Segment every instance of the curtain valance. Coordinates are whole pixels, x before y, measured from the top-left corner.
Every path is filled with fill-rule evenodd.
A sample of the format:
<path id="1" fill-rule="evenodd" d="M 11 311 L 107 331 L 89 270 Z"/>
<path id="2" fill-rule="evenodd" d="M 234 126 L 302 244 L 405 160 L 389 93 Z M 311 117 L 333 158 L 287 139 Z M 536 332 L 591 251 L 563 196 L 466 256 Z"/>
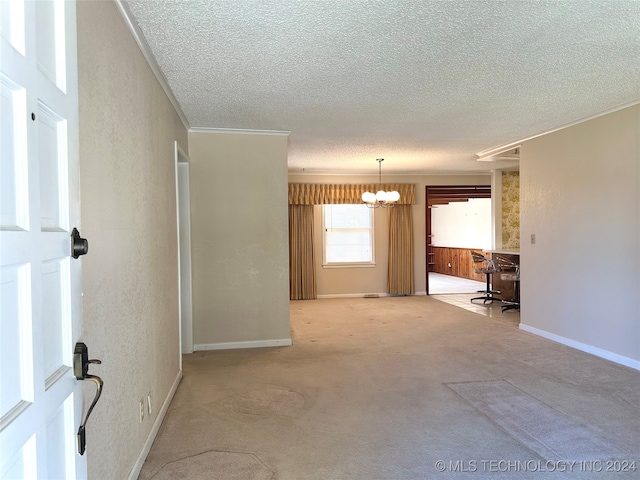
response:
<path id="1" fill-rule="evenodd" d="M 415 184 L 305 184 L 289 183 L 288 198 L 288 204 L 293 205 L 345 204 L 358 204 L 362 203 L 361 195 L 367 191 L 374 193 L 381 189 L 388 191 L 398 191 L 400 194 L 400 200 L 396 203 L 401 204 L 415 204 Z"/>

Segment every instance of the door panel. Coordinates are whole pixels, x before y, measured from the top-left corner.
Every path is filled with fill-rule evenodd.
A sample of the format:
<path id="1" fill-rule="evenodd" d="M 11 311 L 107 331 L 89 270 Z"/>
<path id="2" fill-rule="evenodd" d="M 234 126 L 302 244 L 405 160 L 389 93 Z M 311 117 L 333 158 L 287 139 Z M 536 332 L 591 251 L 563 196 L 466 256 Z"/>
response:
<path id="1" fill-rule="evenodd" d="M 30 270 L 28 265 L 10 265 L 1 267 L 1 296 L 0 311 L 2 321 L 0 360 L 0 392 L 0 430 L 33 401 L 33 387 L 32 349 L 33 341 L 31 330 L 31 306 L 30 283 Z"/>
<path id="2" fill-rule="evenodd" d="M 71 334 L 70 330 L 69 299 L 69 273 L 68 268 L 69 258 L 63 258 L 44 262 L 42 269 L 42 282 L 43 328 L 45 341 L 43 358 L 44 362 L 45 386 L 55 381 L 56 373 L 69 367 L 66 363 L 67 354 L 72 348 L 70 342 Z"/>
<path id="3" fill-rule="evenodd" d="M 66 134 L 65 121 L 52 110 L 43 104 L 38 104 L 38 138 L 40 185 L 40 204 L 41 228 L 45 230 L 68 229 L 63 213 L 69 209 L 65 197 L 67 172 L 66 157 Z"/>
<path id="4" fill-rule="evenodd" d="M 27 183 L 26 154 L 24 148 L 26 144 L 26 99 L 25 90 L 5 76 L 0 74 L 1 102 L 1 119 L 2 125 L 0 142 L 1 148 L 1 166 L 0 173 L 2 185 L 0 201 L 0 226 L 4 229 L 27 229 L 28 211 Z"/>

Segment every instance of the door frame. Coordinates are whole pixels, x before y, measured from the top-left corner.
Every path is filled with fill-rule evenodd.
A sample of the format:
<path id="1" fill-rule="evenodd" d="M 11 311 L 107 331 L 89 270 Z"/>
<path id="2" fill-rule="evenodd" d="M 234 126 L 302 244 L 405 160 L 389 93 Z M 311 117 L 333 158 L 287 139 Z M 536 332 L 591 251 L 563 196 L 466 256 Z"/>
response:
<path id="1" fill-rule="evenodd" d="M 425 242 L 426 278 L 426 295 L 429 296 L 429 274 L 431 266 L 435 263 L 431 260 L 434 254 L 431 250 L 432 247 L 431 242 L 432 236 L 431 209 L 435 205 L 458 201 L 467 201 L 471 198 L 492 198 L 492 185 L 425 185 Z"/>
<path id="2" fill-rule="evenodd" d="M 182 370 L 182 354 L 193 353 L 193 323 L 191 249 L 190 197 L 189 164 L 189 157 L 176 140 L 174 152 L 175 158 L 176 202 L 178 270 L 179 310 L 180 364 Z"/>

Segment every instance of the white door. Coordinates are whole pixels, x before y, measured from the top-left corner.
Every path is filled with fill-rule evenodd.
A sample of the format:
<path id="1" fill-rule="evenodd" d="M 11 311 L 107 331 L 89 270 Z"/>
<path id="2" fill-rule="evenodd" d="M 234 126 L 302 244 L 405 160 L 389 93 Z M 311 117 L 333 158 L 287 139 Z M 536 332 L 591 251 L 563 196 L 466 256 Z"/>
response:
<path id="1" fill-rule="evenodd" d="M 58 479 L 69 478 L 86 478 L 86 460 L 77 453 L 76 436 L 83 409 L 82 383 L 75 380 L 72 367 L 73 348 L 80 335 L 81 319 L 81 260 L 70 257 L 70 232 L 79 222 L 77 72 L 75 2 L 60 0 L 0 0 L 1 30 L 0 73 L 1 94 L 0 261 L 1 279 L 0 302 L 0 478 Z"/>

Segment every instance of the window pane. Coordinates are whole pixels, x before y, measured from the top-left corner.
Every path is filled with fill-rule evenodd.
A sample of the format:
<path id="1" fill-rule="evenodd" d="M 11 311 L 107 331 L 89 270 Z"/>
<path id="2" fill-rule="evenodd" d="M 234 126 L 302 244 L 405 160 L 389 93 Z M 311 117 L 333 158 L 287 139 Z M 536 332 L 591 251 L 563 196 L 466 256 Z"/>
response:
<path id="1" fill-rule="evenodd" d="M 342 231 L 326 232 L 326 243 L 330 246 L 351 245 L 370 246 L 370 235 L 369 231 Z"/>
<path id="2" fill-rule="evenodd" d="M 324 219 L 324 233 L 325 263 L 373 263 L 372 210 L 365 205 L 350 205 L 323 205 Z"/>
<path id="3" fill-rule="evenodd" d="M 352 205 L 348 204 L 344 205 L 341 204 L 337 205 L 325 205 L 325 228 L 331 229 L 338 228 L 371 228 L 371 210 L 365 205 Z"/>
<path id="4" fill-rule="evenodd" d="M 362 248 L 359 246 L 341 246 L 337 247 L 333 246 L 328 246 L 326 253 L 326 261 L 329 263 L 345 263 L 366 262 L 370 262 L 372 261 L 370 248 Z"/>

